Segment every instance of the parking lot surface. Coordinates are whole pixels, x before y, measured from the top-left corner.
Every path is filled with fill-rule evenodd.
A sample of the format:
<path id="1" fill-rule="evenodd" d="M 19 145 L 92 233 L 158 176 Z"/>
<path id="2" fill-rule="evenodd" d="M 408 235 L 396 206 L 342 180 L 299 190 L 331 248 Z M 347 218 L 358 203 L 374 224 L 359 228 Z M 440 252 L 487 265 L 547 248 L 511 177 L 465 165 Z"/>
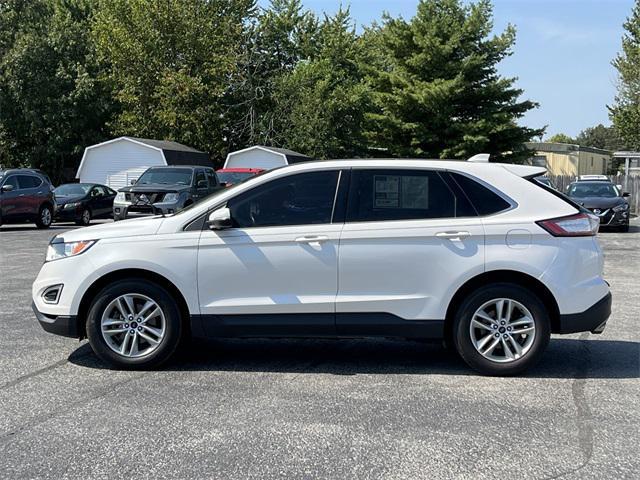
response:
<path id="1" fill-rule="evenodd" d="M 606 254 L 606 274 L 614 296 L 613 313 L 603 335 L 584 334 L 554 337 L 541 363 L 520 378 L 491 378 L 479 376 L 438 345 L 390 340 L 221 340 L 193 345 L 162 371 L 124 372 L 110 370 L 93 355 L 87 343 L 46 334 L 37 323 L 30 308 L 30 287 L 43 261 L 46 245 L 52 236 L 72 227 L 59 224 L 44 232 L 28 226 L 0 227 L 0 478 L 366 478 L 638 478 L 640 464 L 640 227 L 636 221 L 628 234 L 603 232 L 598 236 Z"/>

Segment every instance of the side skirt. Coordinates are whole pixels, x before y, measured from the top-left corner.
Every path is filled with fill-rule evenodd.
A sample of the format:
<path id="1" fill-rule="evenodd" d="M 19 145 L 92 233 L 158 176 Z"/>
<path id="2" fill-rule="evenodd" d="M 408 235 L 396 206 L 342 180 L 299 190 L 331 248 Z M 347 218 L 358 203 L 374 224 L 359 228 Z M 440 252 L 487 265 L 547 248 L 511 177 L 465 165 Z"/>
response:
<path id="1" fill-rule="evenodd" d="M 434 339 L 441 339 L 444 335 L 444 320 L 405 320 L 391 313 L 361 313 L 275 314 L 208 315 L 191 315 L 191 332 L 195 337 L 206 338 L 224 337 L 229 338 L 269 337 L 276 338 L 292 337 L 303 338 L 342 338 L 365 337 L 388 337 Z"/>

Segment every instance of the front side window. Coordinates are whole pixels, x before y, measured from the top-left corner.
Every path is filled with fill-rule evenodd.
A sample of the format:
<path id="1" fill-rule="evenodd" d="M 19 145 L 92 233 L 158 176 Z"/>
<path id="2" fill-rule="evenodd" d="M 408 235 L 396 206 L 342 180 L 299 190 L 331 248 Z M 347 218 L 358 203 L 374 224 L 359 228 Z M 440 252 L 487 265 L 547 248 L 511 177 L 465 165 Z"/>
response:
<path id="1" fill-rule="evenodd" d="M 18 182 L 18 178 L 16 175 L 12 175 L 7 178 L 3 185 L 3 186 L 8 185 L 14 186 L 13 187 L 14 191 L 19 189 L 20 187 Z"/>
<path id="2" fill-rule="evenodd" d="M 212 170 L 206 170 L 206 174 L 209 182 L 209 186 L 212 187 L 217 186 L 218 182 L 217 183 L 217 178 L 215 172 Z"/>
<path id="3" fill-rule="evenodd" d="M 240 228 L 301 225 L 331 223 L 331 218 L 339 171 L 320 171 L 292 175 L 274 180 L 254 188 L 229 201 L 228 206 L 231 212 L 231 217 L 235 227 Z"/>
<path id="4" fill-rule="evenodd" d="M 407 220 L 419 219 L 452 218 L 458 216 L 469 216 L 468 200 L 455 195 L 437 171 L 399 169 L 393 170 L 373 169 L 371 170 L 352 170 L 347 214 L 347 222 Z"/>
<path id="5" fill-rule="evenodd" d="M 201 169 L 196 172 L 195 181 L 195 186 L 198 188 L 206 188 L 207 184 L 206 178 L 204 173 Z M 201 184 L 201 182 L 204 182 L 204 185 Z"/>

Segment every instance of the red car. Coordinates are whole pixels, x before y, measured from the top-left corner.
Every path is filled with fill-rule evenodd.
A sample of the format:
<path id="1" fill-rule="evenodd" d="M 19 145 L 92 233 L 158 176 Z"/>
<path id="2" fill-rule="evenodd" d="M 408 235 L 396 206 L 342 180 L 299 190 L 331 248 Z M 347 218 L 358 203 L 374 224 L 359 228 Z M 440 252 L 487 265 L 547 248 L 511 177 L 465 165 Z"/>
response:
<path id="1" fill-rule="evenodd" d="M 221 183 L 225 183 L 227 187 L 228 186 L 241 183 L 248 179 L 265 171 L 265 169 L 255 168 L 224 168 L 216 171 L 216 173 Z"/>

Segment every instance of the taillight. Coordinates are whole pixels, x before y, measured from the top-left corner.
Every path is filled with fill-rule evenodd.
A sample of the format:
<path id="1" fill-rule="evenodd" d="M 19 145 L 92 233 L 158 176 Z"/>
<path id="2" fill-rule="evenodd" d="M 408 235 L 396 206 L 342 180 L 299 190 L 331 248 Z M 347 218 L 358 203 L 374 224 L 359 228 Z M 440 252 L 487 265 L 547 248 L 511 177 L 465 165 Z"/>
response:
<path id="1" fill-rule="evenodd" d="M 547 231 L 552 235 L 558 237 L 568 237 L 593 236 L 597 233 L 599 226 L 599 218 L 594 215 L 583 213 L 573 215 L 538 221 L 536 223 Z"/>

